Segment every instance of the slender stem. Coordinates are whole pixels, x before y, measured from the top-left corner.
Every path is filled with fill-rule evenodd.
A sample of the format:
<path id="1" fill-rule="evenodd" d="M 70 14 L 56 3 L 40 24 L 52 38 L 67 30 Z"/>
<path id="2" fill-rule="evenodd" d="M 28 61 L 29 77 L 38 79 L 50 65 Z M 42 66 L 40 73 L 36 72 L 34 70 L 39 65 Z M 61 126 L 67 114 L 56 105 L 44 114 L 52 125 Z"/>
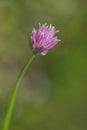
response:
<path id="1" fill-rule="evenodd" d="M 2 130 L 8 130 L 9 128 L 11 117 L 13 110 L 16 98 L 17 91 L 19 87 L 21 81 L 26 71 L 35 57 L 34 53 L 31 57 L 31 58 L 28 59 L 28 60 L 22 69 L 17 79 L 13 89 L 11 97 L 8 108 L 6 116 L 4 122 Z"/>

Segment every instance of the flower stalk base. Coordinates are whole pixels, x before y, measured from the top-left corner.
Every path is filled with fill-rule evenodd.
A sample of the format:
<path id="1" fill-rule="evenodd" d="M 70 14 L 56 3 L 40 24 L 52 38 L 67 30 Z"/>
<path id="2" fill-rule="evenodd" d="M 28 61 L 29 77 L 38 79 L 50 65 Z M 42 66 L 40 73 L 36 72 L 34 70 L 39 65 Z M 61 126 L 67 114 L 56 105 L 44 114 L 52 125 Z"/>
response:
<path id="1" fill-rule="evenodd" d="M 8 108 L 5 119 L 4 121 L 2 130 L 9 130 L 9 127 L 12 114 L 15 102 L 18 89 L 20 84 L 22 80 L 24 75 L 31 63 L 34 59 L 36 56 L 34 54 L 31 56 L 32 57 L 28 59 L 28 60 L 22 69 L 18 77 L 14 86 L 10 100 Z"/>

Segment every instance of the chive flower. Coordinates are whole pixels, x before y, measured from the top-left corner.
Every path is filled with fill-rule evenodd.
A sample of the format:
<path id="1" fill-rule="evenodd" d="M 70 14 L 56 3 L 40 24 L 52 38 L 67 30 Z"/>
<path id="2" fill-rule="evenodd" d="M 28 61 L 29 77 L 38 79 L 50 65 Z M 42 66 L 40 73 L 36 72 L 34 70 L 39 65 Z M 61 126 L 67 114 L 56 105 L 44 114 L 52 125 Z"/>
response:
<path id="1" fill-rule="evenodd" d="M 31 34 L 30 42 L 30 46 L 32 50 L 32 51 L 35 55 L 39 54 L 43 55 L 47 55 L 45 54 L 47 53 L 49 49 L 53 48 L 56 44 L 58 44 L 60 40 L 54 35 L 58 32 L 60 31 L 58 30 L 56 30 L 55 27 L 50 24 L 50 26 L 48 26 L 45 24 L 39 24 L 39 28 L 37 29 L 33 29 L 32 33 Z"/>
<path id="2" fill-rule="evenodd" d="M 4 122 L 3 123 L 2 130 L 9 130 L 11 118 L 13 110 L 15 103 L 17 92 L 19 88 L 21 82 L 23 78 L 25 73 L 34 59 L 35 59 L 36 55 L 41 54 L 41 55 L 45 55 L 48 51 L 48 50 L 52 48 L 57 44 L 58 44 L 60 40 L 54 35 L 58 32 L 59 32 L 59 31 L 55 29 L 55 27 L 51 25 L 49 26 L 48 26 L 45 24 L 39 24 L 39 28 L 37 29 L 33 29 L 32 33 L 31 34 L 30 42 L 30 46 L 32 49 L 33 54 L 32 55 L 26 62 L 20 72 L 13 88 L 12 94 L 10 99 L 7 111 Z"/>

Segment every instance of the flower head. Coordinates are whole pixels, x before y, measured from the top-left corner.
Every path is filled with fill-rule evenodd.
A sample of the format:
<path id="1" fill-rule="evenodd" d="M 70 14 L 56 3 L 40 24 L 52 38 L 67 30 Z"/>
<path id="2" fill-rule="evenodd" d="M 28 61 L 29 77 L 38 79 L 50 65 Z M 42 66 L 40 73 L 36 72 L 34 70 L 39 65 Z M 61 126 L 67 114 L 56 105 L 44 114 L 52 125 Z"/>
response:
<path id="1" fill-rule="evenodd" d="M 56 33 L 59 32 L 59 31 L 55 29 L 55 27 L 51 25 L 49 26 L 45 25 L 47 24 L 41 24 L 43 25 L 39 24 L 39 28 L 36 30 L 37 29 L 33 29 L 31 36 L 30 43 L 30 45 L 32 49 L 33 53 L 37 55 L 38 54 L 45 55 L 48 51 L 50 49 L 54 47 L 60 40 L 56 37 L 55 36 Z"/>

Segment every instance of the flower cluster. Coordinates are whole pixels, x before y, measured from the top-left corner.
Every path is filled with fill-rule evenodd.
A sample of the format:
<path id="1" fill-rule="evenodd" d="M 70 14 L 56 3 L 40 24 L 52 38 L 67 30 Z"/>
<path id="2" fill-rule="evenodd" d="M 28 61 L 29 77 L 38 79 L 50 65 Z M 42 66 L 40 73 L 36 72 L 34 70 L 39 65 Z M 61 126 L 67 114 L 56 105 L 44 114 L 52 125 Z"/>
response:
<path id="1" fill-rule="evenodd" d="M 55 29 L 55 27 L 51 25 L 49 26 L 48 26 L 45 24 L 39 24 L 39 28 L 36 30 L 37 29 L 33 29 L 31 36 L 30 43 L 30 47 L 31 47 L 33 52 L 36 56 L 38 54 L 45 55 L 48 51 L 48 50 L 54 47 L 60 40 L 56 37 L 55 36 L 56 33 L 59 32 L 59 31 Z"/>

